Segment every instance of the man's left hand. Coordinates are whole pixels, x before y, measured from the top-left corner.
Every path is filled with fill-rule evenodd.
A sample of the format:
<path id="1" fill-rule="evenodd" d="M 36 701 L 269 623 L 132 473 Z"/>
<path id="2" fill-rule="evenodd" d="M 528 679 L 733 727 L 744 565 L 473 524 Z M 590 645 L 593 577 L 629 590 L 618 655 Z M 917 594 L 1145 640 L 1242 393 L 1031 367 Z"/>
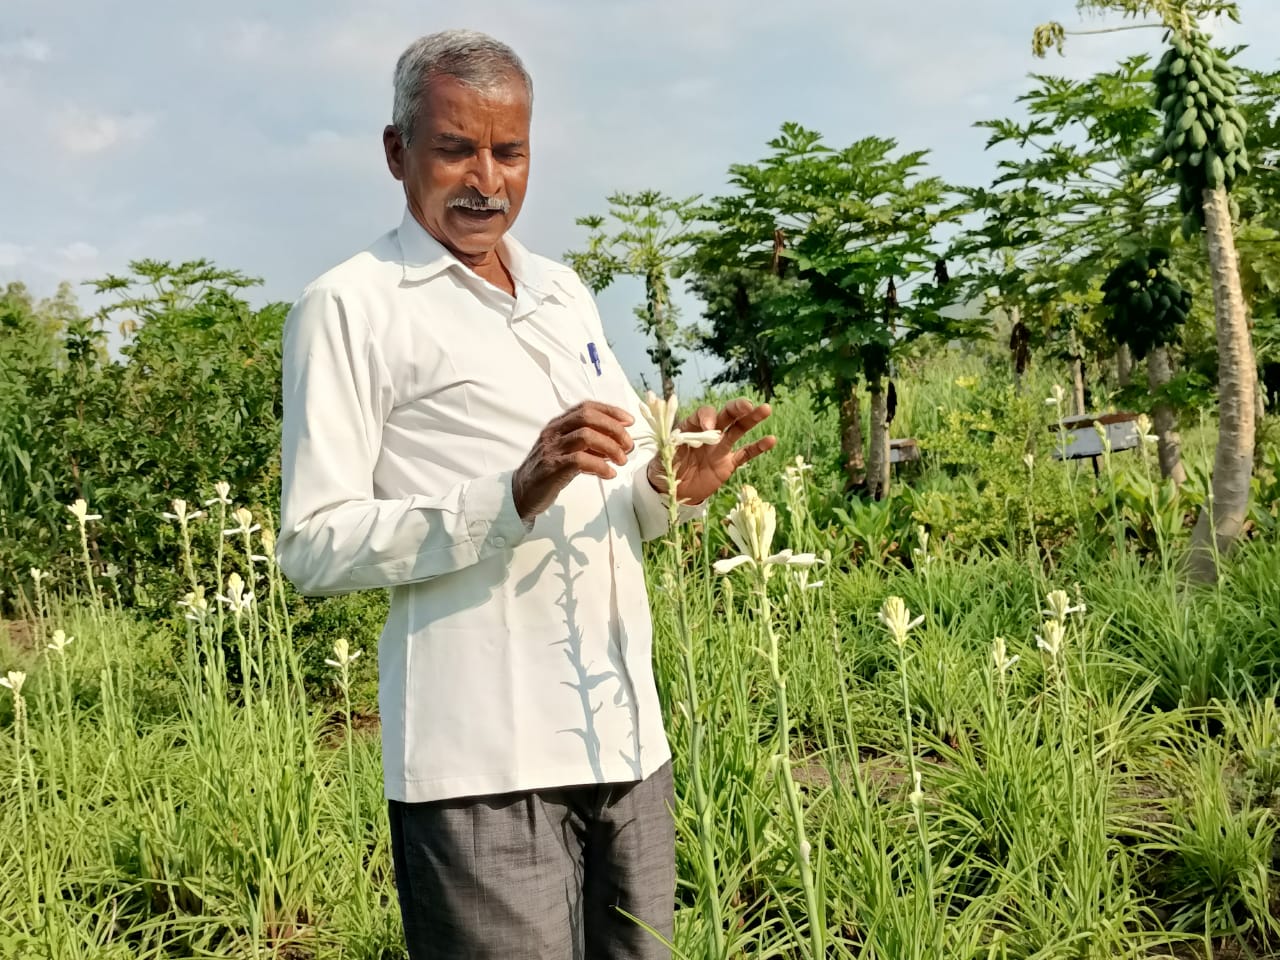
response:
<path id="1" fill-rule="evenodd" d="M 755 405 L 745 397 L 730 401 L 718 414 L 712 406 L 703 406 L 678 426 L 681 431 L 694 432 L 717 429 L 723 433 L 719 444 L 697 447 L 683 445 L 677 448 L 675 460 L 679 501 L 688 504 L 701 503 L 719 489 L 737 469 L 776 446 L 776 436 L 767 436 L 739 449 L 735 449 L 736 442 L 770 416 L 772 410 L 768 404 Z M 667 492 L 667 482 L 661 459 L 656 456 L 647 466 L 647 476 L 652 486 L 661 493 Z"/>

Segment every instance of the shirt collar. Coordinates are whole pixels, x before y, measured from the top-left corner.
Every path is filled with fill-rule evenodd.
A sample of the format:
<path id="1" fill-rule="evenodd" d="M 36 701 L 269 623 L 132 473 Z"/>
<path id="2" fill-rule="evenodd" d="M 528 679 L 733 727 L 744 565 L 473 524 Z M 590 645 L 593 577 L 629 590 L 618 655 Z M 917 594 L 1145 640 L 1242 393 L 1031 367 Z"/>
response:
<path id="1" fill-rule="evenodd" d="M 403 279 L 411 283 L 428 280 L 454 267 L 466 276 L 476 278 L 474 272 L 424 229 L 407 206 L 396 234 L 401 253 Z M 558 288 L 527 249 L 511 235 L 507 233 L 499 243 L 499 255 L 518 286 L 523 286 L 541 298 L 557 296 Z"/>

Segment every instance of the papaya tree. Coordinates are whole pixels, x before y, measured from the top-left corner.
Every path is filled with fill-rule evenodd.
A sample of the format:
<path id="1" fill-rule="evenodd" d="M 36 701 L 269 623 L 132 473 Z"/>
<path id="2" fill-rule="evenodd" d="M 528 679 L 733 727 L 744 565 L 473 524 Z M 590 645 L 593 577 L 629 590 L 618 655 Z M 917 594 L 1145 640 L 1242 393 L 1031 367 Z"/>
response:
<path id="1" fill-rule="evenodd" d="M 1168 250 L 1154 249 L 1125 259 L 1108 275 L 1102 286 L 1107 331 L 1115 342 L 1127 348 L 1136 359 L 1148 358 L 1148 376 L 1151 389 L 1156 396 L 1153 417 L 1158 443 L 1158 456 L 1162 475 L 1180 485 L 1187 479 L 1180 455 L 1181 440 L 1177 431 L 1175 413 L 1169 401 L 1160 395 L 1161 389 L 1168 386 L 1173 376 L 1169 353 L 1169 345 L 1177 342 L 1180 328 L 1189 317 L 1193 295 L 1167 271 Z"/>
<path id="2" fill-rule="evenodd" d="M 641 327 L 652 341 L 647 353 L 659 372 L 663 397 L 673 396 L 682 361 L 676 352 L 679 342 L 678 310 L 671 297 L 671 278 L 674 265 L 689 249 L 689 216 L 697 197 L 681 200 L 650 190 L 633 193 L 618 192 L 608 197 L 609 216 L 593 215 L 577 218 L 576 223 L 589 231 L 585 250 L 567 252 L 565 258 L 595 294 L 605 290 L 619 276 L 636 276 L 644 282 L 645 302 L 636 311 Z"/>
<path id="3" fill-rule="evenodd" d="M 1236 244 L 1230 190 L 1251 169 L 1246 145 L 1247 123 L 1236 102 L 1240 89 L 1238 73 L 1197 26 L 1200 17 L 1220 14 L 1239 20 L 1236 3 L 1213 0 L 1079 0 L 1078 9 L 1101 12 L 1114 11 L 1133 18 L 1153 17 L 1165 31 L 1169 45 L 1153 74 L 1155 104 L 1163 119 L 1163 136 L 1154 158 L 1178 187 L 1184 236 L 1205 236 L 1213 294 L 1218 355 L 1218 441 L 1214 459 L 1211 495 L 1199 515 L 1192 535 L 1191 574 L 1195 580 L 1211 582 L 1217 579 L 1218 558 L 1229 551 L 1241 535 L 1248 511 L 1253 462 L 1256 412 L 1256 371 Z M 1040 56 L 1052 45 L 1061 50 L 1066 32 L 1059 23 L 1038 27 L 1032 42 Z"/>
<path id="4" fill-rule="evenodd" d="M 689 289 L 703 304 L 702 315 L 707 324 L 695 332 L 698 347 L 721 360 L 725 366 L 712 379 L 713 384 L 747 384 L 766 401 L 772 400 L 779 385 L 779 371 L 784 363 L 774 339 L 760 334 L 786 321 L 786 300 L 782 288 L 786 281 L 768 269 L 739 265 L 722 267 L 702 248 L 691 257 L 683 277 Z"/>
<path id="5" fill-rule="evenodd" d="M 842 462 L 850 488 L 865 486 L 873 497 L 883 496 L 888 483 L 888 377 L 893 360 L 926 333 L 955 334 L 965 322 L 948 320 L 938 311 L 939 285 L 930 282 L 937 260 L 932 234 L 949 216 L 949 189 L 940 179 L 924 175 L 926 152 L 900 151 L 895 140 L 869 137 L 837 150 L 825 144 L 819 133 L 789 122 L 769 144 L 770 152 L 758 163 L 736 165 L 729 170 L 732 193 L 712 199 L 698 214 L 714 227 L 699 237 L 695 269 L 703 274 L 744 268 L 774 279 L 757 287 L 755 317 L 765 324 L 756 334 L 769 342 L 770 357 L 783 381 L 812 387 L 820 401 L 839 408 Z M 873 415 L 864 457 L 858 385 L 866 383 Z"/>
<path id="6" fill-rule="evenodd" d="M 1084 356 L 1115 354 L 1118 379 L 1127 386 L 1133 357 L 1125 342 L 1106 338 L 1102 283 L 1114 266 L 1166 243 L 1176 223 L 1172 205 L 1174 190 L 1148 159 L 1160 128 L 1150 104 L 1150 59 L 1138 55 L 1083 80 L 1033 74 L 1034 86 L 1020 98 L 1028 118 L 984 121 L 977 125 L 991 130 L 988 148 L 1012 152 L 998 162 L 998 175 L 991 187 L 965 191 L 971 210 L 981 217 L 977 225 L 958 237 L 951 254 L 970 264 L 964 281 L 970 298 L 983 298 L 1017 317 L 1023 330 L 1022 345 L 1053 349 L 1072 371 L 1076 412 L 1085 413 Z M 1171 433 L 1165 434 L 1164 449 L 1177 450 Z M 1160 422 L 1173 431 L 1173 421 L 1162 417 Z"/>

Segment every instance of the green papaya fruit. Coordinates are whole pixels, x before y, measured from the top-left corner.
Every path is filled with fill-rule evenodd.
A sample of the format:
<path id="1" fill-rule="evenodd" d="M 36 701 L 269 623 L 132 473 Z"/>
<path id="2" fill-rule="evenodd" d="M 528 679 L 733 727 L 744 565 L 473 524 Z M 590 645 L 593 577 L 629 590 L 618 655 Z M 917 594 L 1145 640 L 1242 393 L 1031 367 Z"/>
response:
<path id="1" fill-rule="evenodd" d="M 1225 169 L 1222 159 L 1216 154 L 1210 154 L 1209 160 L 1206 169 L 1206 182 L 1209 187 L 1215 189 L 1224 185 L 1225 179 Z"/>

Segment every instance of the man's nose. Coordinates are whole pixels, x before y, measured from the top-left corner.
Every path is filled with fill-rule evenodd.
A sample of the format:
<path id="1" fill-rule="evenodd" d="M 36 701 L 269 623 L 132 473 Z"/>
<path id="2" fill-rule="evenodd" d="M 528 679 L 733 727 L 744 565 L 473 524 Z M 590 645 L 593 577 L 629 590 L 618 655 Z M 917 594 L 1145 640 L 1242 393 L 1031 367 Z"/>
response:
<path id="1" fill-rule="evenodd" d="M 491 150 L 482 148 L 476 151 L 468 172 L 467 185 L 488 198 L 494 196 L 501 190 L 502 183 L 497 164 Z"/>

